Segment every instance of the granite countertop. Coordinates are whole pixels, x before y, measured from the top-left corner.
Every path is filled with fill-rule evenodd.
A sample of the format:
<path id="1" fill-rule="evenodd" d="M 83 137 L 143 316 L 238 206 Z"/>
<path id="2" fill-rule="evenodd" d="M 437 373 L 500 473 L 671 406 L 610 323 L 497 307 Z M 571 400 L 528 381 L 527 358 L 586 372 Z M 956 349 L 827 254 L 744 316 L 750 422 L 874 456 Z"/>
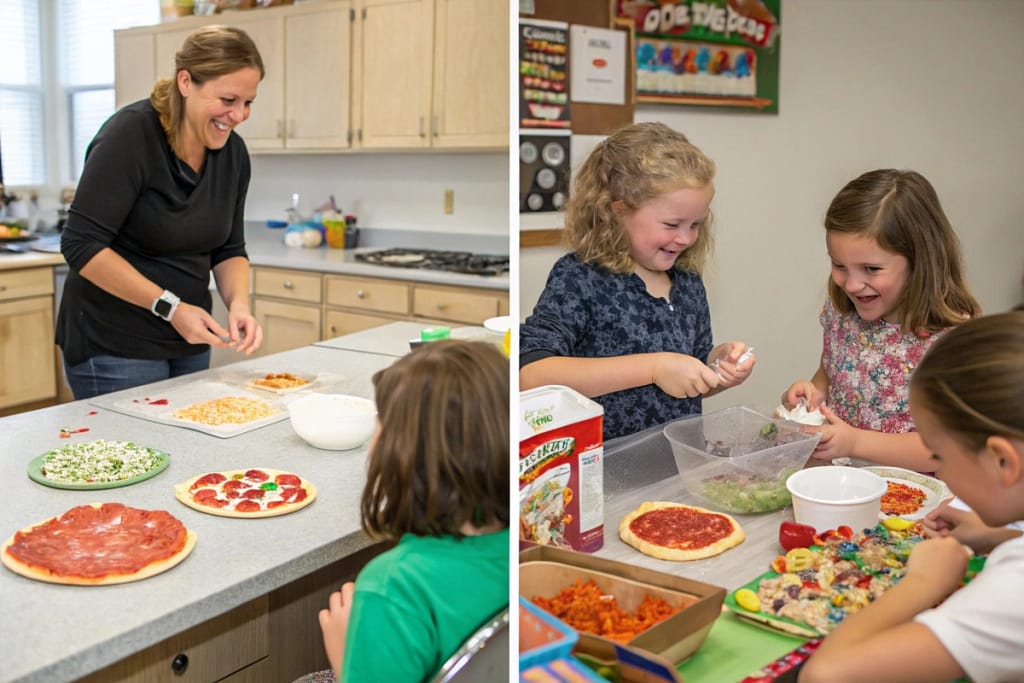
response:
<path id="1" fill-rule="evenodd" d="M 360 228 L 359 246 L 355 249 L 334 249 L 324 245 L 314 248 L 300 248 L 286 247 L 283 241 L 284 229 L 269 228 L 262 222 L 246 221 L 246 247 L 252 265 L 308 270 L 320 272 L 394 279 L 434 284 L 509 291 L 509 275 L 483 276 L 434 270 L 380 266 L 356 261 L 355 253 L 388 248 L 421 248 L 468 251 L 491 254 L 509 254 L 509 236 L 450 233 L 437 233 L 369 228 Z"/>
<path id="2" fill-rule="evenodd" d="M 99 587 L 65 586 L 30 580 L 0 567 L 0 590 L 4 612 L 0 633 L 5 655 L 0 682 L 75 680 L 372 545 L 360 529 L 358 501 L 365 478 L 366 445 L 350 451 L 322 451 L 309 446 L 294 433 L 287 419 L 226 440 L 186 428 L 157 423 L 111 411 L 87 401 L 78 401 L 0 419 L 0 475 L 5 483 L 0 540 L 73 507 L 94 502 L 120 502 L 137 507 L 169 510 L 199 536 L 195 549 L 181 564 L 166 572 L 138 582 Z M 312 505 L 291 514 L 257 520 L 239 520 L 205 514 L 184 506 L 174 498 L 173 485 L 203 471 L 265 466 L 293 471 L 315 483 L 319 495 Z M 156 477 L 129 487 L 86 491 L 63 490 L 39 485 L 26 476 L 30 460 L 69 441 L 58 437 L 61 428 L 89 428 L 88 432 L 71 436 L 76 441 L 103 439 L 135 442 L 170 453 L 171 465 Z M 309 346 L 143 387 L 141 395 L 155 398 L 162 391 L 198 379 L 216 379 L 228 371 L 326 373 L 342 376 L 332 391 L 372 397 L 372 373 L 395 362 L 394 356 Z M 138 388 L 96 399 L 101 404 L 140 394 Z"/>

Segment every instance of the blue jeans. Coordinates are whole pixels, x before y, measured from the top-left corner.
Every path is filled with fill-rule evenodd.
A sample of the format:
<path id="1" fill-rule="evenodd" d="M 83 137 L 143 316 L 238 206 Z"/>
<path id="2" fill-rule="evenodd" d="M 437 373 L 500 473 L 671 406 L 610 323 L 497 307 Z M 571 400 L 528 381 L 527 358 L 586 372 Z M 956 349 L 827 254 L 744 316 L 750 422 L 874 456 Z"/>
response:
<path id="1" fill-rule="evenodd" d="M 88 399 L 99 395 L 130 388 L 207 369 L 210 363 L 211 352 L 208 350 L 200 354 L 165 360 L 152 360 L 124 358 L 106 355 L 96 356 L 70 368 L 65 361 L 65 374 L 69 385 L 76 400 Z"/>

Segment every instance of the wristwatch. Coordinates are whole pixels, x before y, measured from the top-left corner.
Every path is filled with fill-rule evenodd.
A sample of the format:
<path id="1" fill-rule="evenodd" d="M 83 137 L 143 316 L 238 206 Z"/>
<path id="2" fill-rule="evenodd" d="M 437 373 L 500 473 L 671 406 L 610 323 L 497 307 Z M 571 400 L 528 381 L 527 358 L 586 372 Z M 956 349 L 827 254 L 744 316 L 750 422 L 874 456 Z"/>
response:
<path id="1" fill-rule="evenodd" d="M 167 321 L 171 320 L 180 302 L 180 297 L 165 289 L 162 294 L 154 301 L 151 307 L 151 311 L 157 316 Z"/>

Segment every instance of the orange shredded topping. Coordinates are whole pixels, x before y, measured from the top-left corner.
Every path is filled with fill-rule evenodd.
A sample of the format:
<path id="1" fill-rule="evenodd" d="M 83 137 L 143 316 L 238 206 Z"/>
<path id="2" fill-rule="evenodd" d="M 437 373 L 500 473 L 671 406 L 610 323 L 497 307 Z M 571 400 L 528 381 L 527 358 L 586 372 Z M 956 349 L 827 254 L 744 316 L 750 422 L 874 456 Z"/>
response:
<path id="1" fill-rule="evenodd" d="M 594 634 L 626 644 L 644 630 L 682 610 L 683 606 L 673 607 L 663 598 L 647 595 L 632 614 L 620 608 L 615 597 L 602 593 L 592 578 L 584 582 L 578 578 L 574 585 L 564 588 L 552 598 L 537 596 L 530 598 L 532 602 L 561 620 L 576 630 Z"/>
<path id="2" fill-rule="evenodd" d="M 889 481 L 887 485 L 887 491 L 881 499 L 881 509 L 886 514 L 899 516 L 911 514 L 921 509 L 927 497 L 927 493 L 916 487 Z"/>

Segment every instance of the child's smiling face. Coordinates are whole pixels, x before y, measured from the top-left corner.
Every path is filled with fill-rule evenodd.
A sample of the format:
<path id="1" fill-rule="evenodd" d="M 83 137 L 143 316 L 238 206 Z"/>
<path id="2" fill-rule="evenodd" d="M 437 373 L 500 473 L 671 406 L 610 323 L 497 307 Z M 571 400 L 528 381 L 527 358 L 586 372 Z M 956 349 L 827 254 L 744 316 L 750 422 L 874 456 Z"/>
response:
<path id="1" fill-rule="evenodd" d="M 857 234 L 829 231 L 826 236 L 827 249 L 832 263 L 831 276 L 835 284 L 844 291 L 854 305 L 859 316 L 866 321 L 882 319 L 888 322 L 898 322 L 899 307 L 910 272 L 909 262 L 903 255 L 882 249 L 874 237 Z"/>
<path id="2" fill-rule="evenodd" d="M 700 188 L 683 188 L 665 193 L 646 202 L 634 211 L 625 215 L 623 220 L 630 242 L 630 253 L 636 263 L 636 268 L 652 272 L 665 272 L 673 266 L 680 254 L 695 243 L 707 215 L 714 192 L 713 184 Z"/>

